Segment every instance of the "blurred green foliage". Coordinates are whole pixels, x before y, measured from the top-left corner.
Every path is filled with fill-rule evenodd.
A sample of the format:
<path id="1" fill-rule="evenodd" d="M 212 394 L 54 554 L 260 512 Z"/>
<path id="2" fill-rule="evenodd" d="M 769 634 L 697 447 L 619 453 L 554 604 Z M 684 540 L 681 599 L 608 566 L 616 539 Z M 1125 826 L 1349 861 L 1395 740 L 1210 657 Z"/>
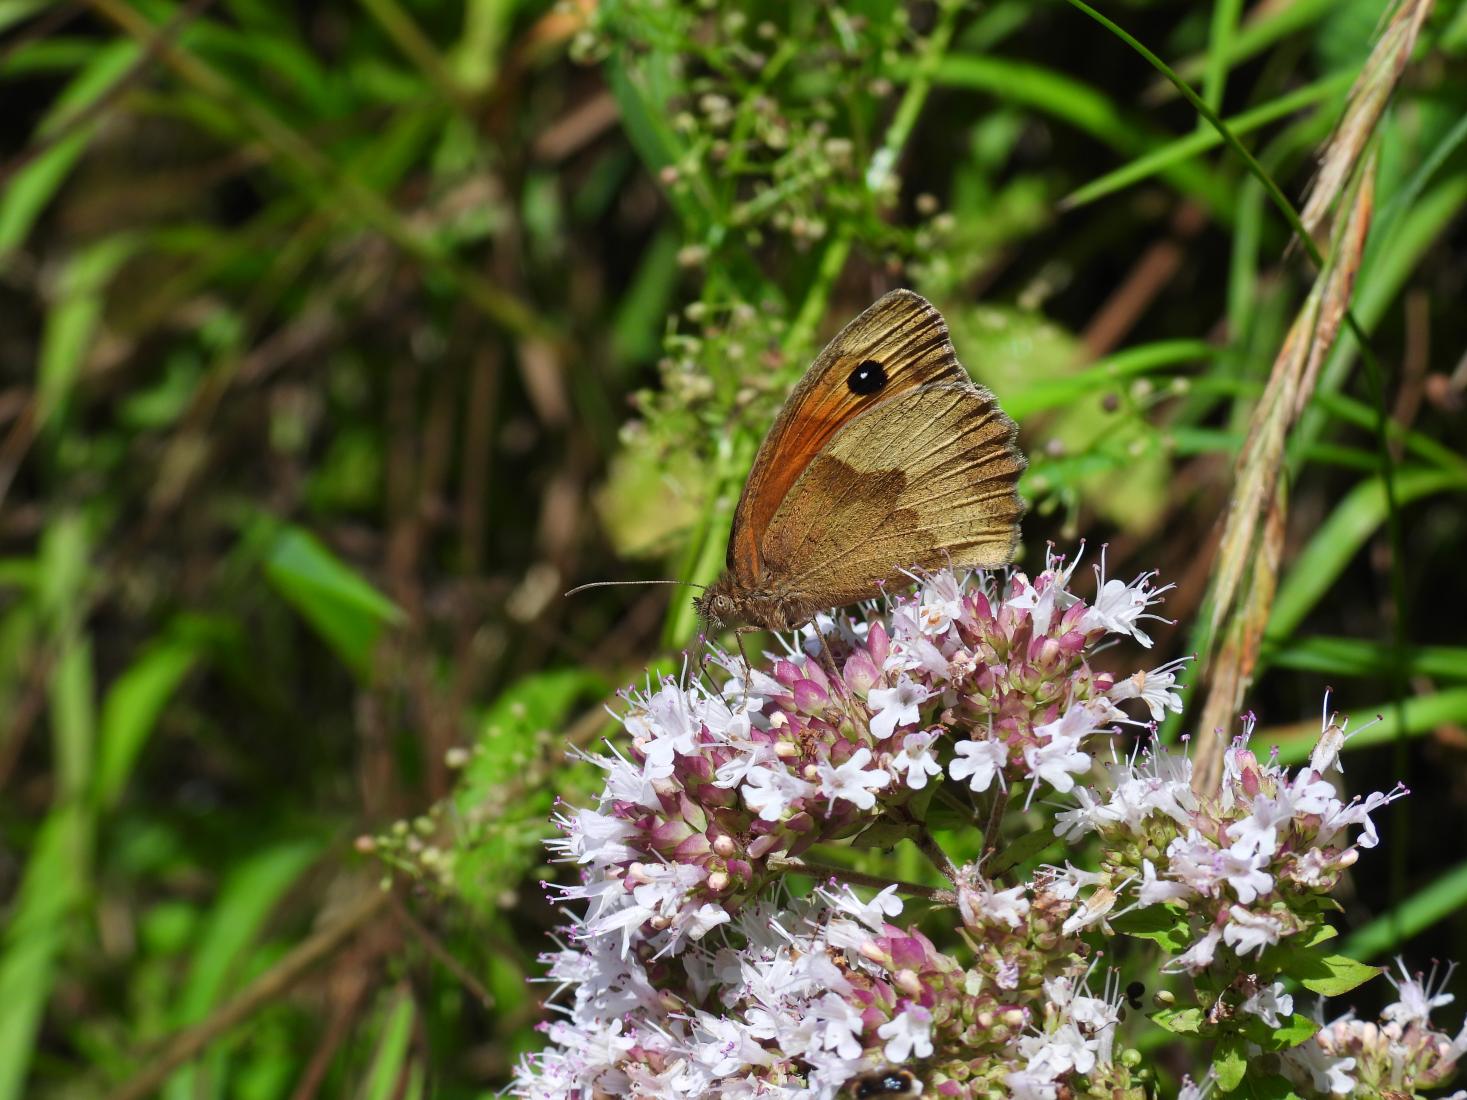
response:
<path id="1" fill-rule="evenodd" d="M 1157 652 L 1184 653 L 1247 416 L 1312 272 L 1258 181 L 1138 54 L 1064 2 L 667 3 L 660 0 L 275 5 L 257 0 L 0 0 L 0 86 L 6 105 L 0 179 L 0 797 L 0 1098 L 105 1095 L 156 1076 L 169 1097 L 482 1096 L 501 1085 L 541 1016 L 535 957 L 559 919 L 535 882 L 570 875 L 540 851 L 558 795 L 573 804 L 598 778 L 563 749 L 608 735 L 607 692 L 692 637 L 689 601 L 660 587 L 559 597 L 574 582 L 657 575 L 707 582 L 721 566 L 730 511 L 762 432 L 824 335 L 891 285 L 912 285 L 945 308 L 965 363 L 1024 424 L 1029 556 L 1048 538 L 1106 541 L 1113 574 L 1154 566 L 1178 586 Z M 1291 538 L 1255 704 L 1290 756 L 1327 683 L 1342 709 L 1387 716 L 1349 747 L 1366 769 L 1390 768 L 1418 790 L 1411 812 L 1441 838 L 1464 830 L 1464 418 L 1467 3 L 1440 0 L 1380 134 L 1377 212 L 1353 307 L 1387 376 L 1382 393 L 1368 384 L 1349 339 L 1331 354 L 1293 450 Z M 1387 6 L 1381 0 L 1129 1 L 1107 12 L 1177 68 L 1291 197 L 1303 191 Z M 1346 905 L 1354 952 L 1467 957 L 1462 851 L 1423 840 L 1403 812 L 1389 824 L 1391 881 L 1359 881 Z M 345 913 L 367 914 L 300 972 L 291 961 Z M 1394 493 L 1385 493 L 1374 434 L 1384 406 Z M 881 870 L 918 879 L 921 859 L 902 849 Z M 1395 507 L 1407 560 L 1393 559 L 1384 531 Z"/>

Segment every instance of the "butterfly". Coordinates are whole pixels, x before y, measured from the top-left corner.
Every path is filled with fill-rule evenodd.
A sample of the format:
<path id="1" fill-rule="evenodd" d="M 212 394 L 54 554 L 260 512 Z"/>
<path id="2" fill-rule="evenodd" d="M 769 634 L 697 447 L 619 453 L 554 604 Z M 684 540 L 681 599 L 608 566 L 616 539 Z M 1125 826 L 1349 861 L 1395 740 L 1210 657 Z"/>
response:
<path id="1" fill-rule="evenodd" d="M 897 289 L 883 296 L 840 331 L 807 369 L 759 449 L 734 515 L 724 573 L 693 602 L 704 623 L 784 630 L 805 625 L 820 611 L 875 597 L 889 584 L 900 584 L 910 571 L 948 567 L 996 568 L 1013 560 L 1023 508 L 1015 486 L 1027 463 L 1016 445 L 1017 428 L 988 391 L 972 383 L 959 361 L 941 313 L 918 293 Z"/>

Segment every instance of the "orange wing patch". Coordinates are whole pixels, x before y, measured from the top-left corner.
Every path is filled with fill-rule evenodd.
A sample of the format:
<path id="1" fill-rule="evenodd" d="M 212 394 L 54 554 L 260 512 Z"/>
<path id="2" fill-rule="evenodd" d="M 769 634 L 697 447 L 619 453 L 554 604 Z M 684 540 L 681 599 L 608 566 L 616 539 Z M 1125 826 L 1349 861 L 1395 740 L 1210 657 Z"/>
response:
<path id="1" fill-rule="evenodd" d="M 919 387 L 941 381 L 969 381 L 950 342 L 947 327 L 939 312 L 921 296 L 904 289 L 886 294 L 838 333 L 818 356 L 791 395 L 760 448 L 735 513 L 726 566 L 745 586 L 756 586 L 763 572 L 762 540 L 770 522 L 792 486 L 839 429 L 853 417 L 875 405 Z"/>

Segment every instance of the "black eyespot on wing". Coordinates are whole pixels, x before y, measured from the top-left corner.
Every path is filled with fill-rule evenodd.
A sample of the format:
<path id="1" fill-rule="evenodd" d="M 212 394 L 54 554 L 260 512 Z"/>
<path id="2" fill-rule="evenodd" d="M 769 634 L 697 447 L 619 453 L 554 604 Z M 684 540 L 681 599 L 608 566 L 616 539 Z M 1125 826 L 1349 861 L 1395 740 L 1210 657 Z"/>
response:
<path id="1" fill-rule="evenodd" d="M 852 393 L 862 396 L 871 395 L 881 390 L 887 384 L 888 376 L 885 367 L 877 360 L 867 359 L 856 366 L 847 378 L 847 385 Z"/>

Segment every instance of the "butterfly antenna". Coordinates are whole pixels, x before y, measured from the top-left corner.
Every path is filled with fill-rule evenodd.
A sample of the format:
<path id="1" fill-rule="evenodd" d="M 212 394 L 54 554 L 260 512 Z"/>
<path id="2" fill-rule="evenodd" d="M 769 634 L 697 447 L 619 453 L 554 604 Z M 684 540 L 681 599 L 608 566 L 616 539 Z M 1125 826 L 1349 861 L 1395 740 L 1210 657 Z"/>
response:
<path id="1" fill-rule="evenodd" d="M 673 585 L 680 585 L 706 589 L 706 585 L 679 580 L 656 579 L 637 580 L 599 581 L 580 585 L 564 593 L 565 598 L 590 589 L 609 586 L 652 585 L 658 584 Z"/>

